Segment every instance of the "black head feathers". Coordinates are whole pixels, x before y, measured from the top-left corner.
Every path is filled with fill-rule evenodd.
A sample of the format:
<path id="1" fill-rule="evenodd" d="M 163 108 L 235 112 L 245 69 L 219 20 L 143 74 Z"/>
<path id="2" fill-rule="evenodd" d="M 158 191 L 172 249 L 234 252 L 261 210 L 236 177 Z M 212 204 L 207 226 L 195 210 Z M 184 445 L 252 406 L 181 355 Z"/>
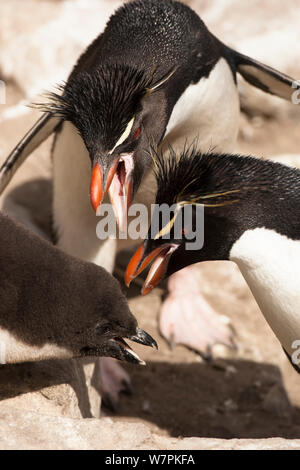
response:
<path id="1" fill-rule="evenodd" d="M 141 99 L 161 88 L 164 83 L 174 74 L 176 68 L 172 69 L 165 75 L 155 81 L 153 77 L 158 74 L 155 65 L 149 73 L 125 64 L 104 65 L 87 72 L 83 72 L 73 75 L 67 83 L 58 87 L 59 93 L 52 92 L 44 94 L 48 101 L 43 104 L 36 104 L 35 107 L 71 122 L 79 131 L 88 148 L 93 148 L 93 144 L 98 141 L 99 136 L 101 136 L 103 150 L 108 151 L 113 147 L 117 139 L 124 131 L 128 123 L 141 108 Z"/>
<path id="2" fill-rule="evenodd" d="M 75 125 L 88 145 L 96 138 L 95 131 L 104 138 L 103 144 L 108 150 L 114 145 L 116 137 L 120 136 L 129 122 L 137 111 L 141 98 L 146 94 L 152 80 L 152 75 L 123 64 L 103 65 L 93 70 L 93 73 L 84 72 L 72 77 L 68 83 L 58 88 L 61 93 L 46 93 L 47 103 L 35 105 L 40 109 L 61 117 Z"/>
<path id="3" fill-rule="evenodd" d="M 278 197 L 282 196 L 289 197 L 294 197 L 295 188 L 300 186 L 300 171 L 273 162 L 262 160 L 254 157 L 225 154 L 204 154 L 196 150 L 196 144 L 186 148 L 178 157 L 171 147 L 168 159 L 152 149 L 152 156 L 154 163 L 154 169 L 158 187 L 156 200 L 158 204 L 166 203 L 170 204 L 179 203 L 198 203 L 208 207 L 220 207 L 232 203 L 246 200 L 251 193 L 268 194 Z"/>

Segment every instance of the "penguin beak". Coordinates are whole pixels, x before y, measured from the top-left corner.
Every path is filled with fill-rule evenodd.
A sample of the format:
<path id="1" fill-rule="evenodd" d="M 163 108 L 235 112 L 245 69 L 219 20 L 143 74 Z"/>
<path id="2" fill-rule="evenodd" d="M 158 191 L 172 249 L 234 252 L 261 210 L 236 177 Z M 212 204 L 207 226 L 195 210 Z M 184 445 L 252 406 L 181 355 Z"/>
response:
<path id="1" fill-rule="evenodd" d="M 142 295 L 147 295 L 155 287 L 159 284 L 166 274 L 170 258 L 179 245 L 167 243 L 160 246 L 152 250 L 148 248 L 148 240 L 146 240 L 138 249 L 130 260 L 125 273 L 125 282 L 128 288 L 132 280 L 138 276 L 152 263 L 152 265 L 150 269 L 141 291 Z"/>
<path id="2" fill-rule="evenodd" d="M 129 339 L 134 342 L 157 349 L 158 349 L 158 347 L 156 341 L 145 331 L 138 327 L 136 329 L 136 333 L 135 335 L 128 338 Z"/>
<path id="3" fill-rule="evenodd" d="M 117 157 L 105 172 L 104 165 L 100 165 L 97 161 L 94 165 L 92 172 L 90 188 L 90 197 L 92 206 L 96 213 L 107 192 L 108 192 L 115 216 L 121 231 L 125 231 L 127 226 L 128 210 L 132 202 L 133 174 L 134 164 L 133 153 L 125 154 Z"/>
<path id="4" fill-rule="evenodd" d="M 104 194 L 103 193 L 103 172 L 101 167 L 98 162 L 93 167 L 90 186 L 90 198 L 92 206 L 95 212 L 96 212 L 98 207 L 101 203 L 103 199 Z"/>
<path id="5" fill-rule="evenodd" d="M 158 349 L 156 341 L 146 332 L 140 328 L 136 327 L 135 333 L 124 337 L 117 336 L 109 338 L 104 341 L 100 347 L 95 345 L 82 348 L 80 352 L 82 356 L 98 356 L 100 355 L 112 357 L 119 360 L 128 362 L 136 364 L 145 365 L 145 363 L 131 347 L 126 343 L 125 339 L 129 339 L 130 341 L 157 349 Z"/>
<path id="6" fill-rule="evenodd" d="M 138 355 L 126 342 L 122 337 L 116 337 L 108 341 L 113 342 L 114 346 L 118 345 L 119 353 L 114 356 L 115 358 L 126 361 L 132 363 L 143 365 L 145 365 L 145 363 Z M 158 349 L 156 341 L 146 332 L 138 327 L 137 326 L 136 333 L 132 336 L 128 336 L 129 340 L 145 346 L 148 346 L 153 348 Z"/>
<path id="7" fill-rule="evenodd" d="M 128 210 L 131 204 L 132 200 L 133 178 L 132 179 L 134 166 L 133 153 L 129 154 L 125 154 L 120 157 L 116 166 L 116 169 L 107 187 L 110 199 L 119 227 L 122 232 L 126 232 L 127 224 Z"/>

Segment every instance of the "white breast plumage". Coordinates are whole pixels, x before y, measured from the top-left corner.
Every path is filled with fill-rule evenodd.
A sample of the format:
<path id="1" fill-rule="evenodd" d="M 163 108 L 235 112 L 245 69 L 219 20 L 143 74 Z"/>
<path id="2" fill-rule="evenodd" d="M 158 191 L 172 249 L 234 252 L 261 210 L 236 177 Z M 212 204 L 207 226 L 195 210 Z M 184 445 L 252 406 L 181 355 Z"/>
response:
<path id="1" fill-rule="evenodd" d="M 198 136 L 198 143 L 197 148 L 204 152 L 213 149 L 216 151 L 228 152 L 233 150 L 236 142 L 238 132 L 240 108 L 239 97 L 237 87 L 234 81 L 232 72 L 226 60 L 221 58 L 217 63 L 208 78 L 202 78 L 198 83 L 190 85 L 185 91 L 179 99 L 174 108 L 166 130 L 165 138 L 179 153 L 186 141 L 190 144 Z"/>
<path id="2" fill-rule="evenodd" d="M 237 263 L 257 302 L 266 319 L 283 346 L 289 354 L 293 353 L 292 343 L 300 339 L 300 241 L 295 241 L 273 231 L 262 228 L 246 231 L 233 246 L 229 258 Z"/>
<path id="3" fill-rule="evenodd" d="M 73 352 L 65 348 L 57 346 L 56 344 L 46 343 L 42 345 L 30 345 L 15 336 L 9 331 L 0 327 L 0 364 L 9 364 L 20 363 L 30 361 L 36 361 L 52 359 L 68 359 L 73 357 Z"/>

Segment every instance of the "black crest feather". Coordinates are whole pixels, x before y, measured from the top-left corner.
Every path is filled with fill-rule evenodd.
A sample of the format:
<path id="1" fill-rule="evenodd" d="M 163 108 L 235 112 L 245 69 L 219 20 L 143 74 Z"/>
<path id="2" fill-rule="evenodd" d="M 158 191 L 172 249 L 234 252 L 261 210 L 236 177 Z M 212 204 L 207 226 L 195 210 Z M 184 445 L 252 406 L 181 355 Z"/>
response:
<path id="1" fill-rule="evenodd" d="M 88 146 L 100 135 L 102 136 L 102 144 L 109 150 L 125 129 L 126 125 L 136 112 L 141 99 L 146 93 L 151 83 L 153 76 L 128 65 L 120 64 L 113 65 L 109 64 L 98 67 L 88 73 L 84 72 L 74 76 L 67 83 L 57 87 L 58 92 L 44 94 L 48 102 L 33 105 L 43 111 L 49 112 L 73 123 L 77 128 Z"/>
<path id="2" fill-rule="evenodd" d="M 211 153 L 202 153 L 196 150 L 197 142 L 190 146 L 186 146 L 183 152 L 178 156 L 171 147 L 167 157 L 152 149 L 153 165 L 158 187 L 156 200 L 158 204 L 166 203 L 171 204 L 178 202 L 194 202 L 209 207 L 215 207 L 222 206 L 247 199 L 251 194 L 258 193 L 263 197 L 268 193 L 275 200 L 281 197 L 288 198 L 292 201 L 296 197 L 299 202 L 300 180 L 300 171 L 275 162 L 263 160 L 249 156 Z"/>

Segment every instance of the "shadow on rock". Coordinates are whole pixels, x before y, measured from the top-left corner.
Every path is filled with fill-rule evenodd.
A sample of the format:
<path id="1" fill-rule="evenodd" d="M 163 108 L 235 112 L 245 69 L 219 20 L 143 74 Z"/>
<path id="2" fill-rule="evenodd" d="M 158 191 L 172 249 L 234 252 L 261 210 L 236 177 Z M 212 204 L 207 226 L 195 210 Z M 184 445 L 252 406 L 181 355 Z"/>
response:
<path id="1" fill-rule="evenodd" d="M 233 361 L 223 360 L 221 364 L 180 364 L 148 362 L 147 368 L 128 367 L 133 383 L 134 393 L 132 397 L 122 397 L 119 415 L 126 417 L 139 418 L 152 423 L 167 431 L 171 436 L 228 438 L 269 438 L 273 437 L 300 438 L 300 409 L 292 407 L 283 384 L 280 370 L 275 366 L 240 360 Z"/>

